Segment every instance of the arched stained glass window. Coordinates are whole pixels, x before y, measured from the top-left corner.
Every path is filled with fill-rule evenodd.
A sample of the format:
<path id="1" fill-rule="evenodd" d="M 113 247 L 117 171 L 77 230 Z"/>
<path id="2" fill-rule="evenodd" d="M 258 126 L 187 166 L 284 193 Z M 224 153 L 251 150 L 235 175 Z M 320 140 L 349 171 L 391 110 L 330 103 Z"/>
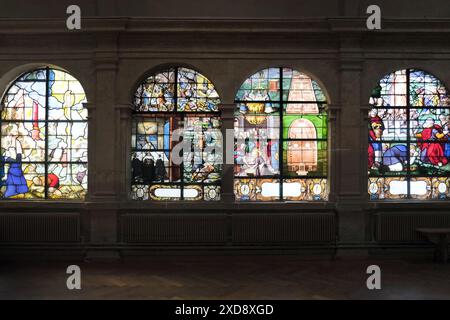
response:
<path id="1" fill-rule="evenodd" d="M 181 66 L 164 70 L 148 77 L 136 90 L 134 103 L 135 109 L 132 126 L 131 188 L 132 192 L 132 198 L 138 200 L 220 200 L 220 186 L 222 155 L 213 151 L 222 147 L 222 142 L 220 128 L 220 114 L 218 108 L 220 100 L 213 84 L 205 77 L 196 71 Z M 181 139 L 173 139 L 176 131 L 181 131 L 182 141 L 188 145 L 190 149 L 183 148 L 180 152 L 175 149 Z M 181 157 L 182 161 L 174 161 L 176 156 Z"/>
<path id="2" fill-rule="evenodd" d="M 432 75 L 421 70 L 411 69 L 405 69 L 386 75 L 373 90 L 370 100 L 369 122 L 368 171 L 369 175 L 368 190 L 371 200 L 380 200 L 417 199 L 423 200 L 438 199 L 448 199 L 450 184 L 450 145 L 449 136 L 450 102 L 449 93 L 442 82 Z"/>
<path id="3" fill-rule="evenodd" d="M 323 201 L 328 199 L 328 187 L 327 178 L 328 164 L 327 157 L 328 119 L 326 111 L 326 98 L 318 83 L 305 74 L 288 68 L 268 68 L 260 71 L 249 78 L 243 83 L 237 93 L 235 100 L 237 107 L 235 114 L 235 175 L 234 188 L 235 196 L 238 201 Z"/>
<path id="4" fill-rule="evenodd" d="M 10 86 L 2 100 L 0 144 L 1 142 L 0 175 L 0 199 L 66 199 L 83 200 L 87 192 L 87 144 L 88 134 L 87 111 L 82 104 L 86 102 L 86 95 L 79 81 L 66 72 L 50 68 L 43 68 L 23 74 Z"/>

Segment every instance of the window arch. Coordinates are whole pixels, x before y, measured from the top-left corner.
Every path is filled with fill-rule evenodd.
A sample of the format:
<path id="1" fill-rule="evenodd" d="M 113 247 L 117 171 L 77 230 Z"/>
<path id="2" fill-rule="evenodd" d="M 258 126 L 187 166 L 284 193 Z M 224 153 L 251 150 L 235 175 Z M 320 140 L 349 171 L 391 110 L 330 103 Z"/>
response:
<path id="1" fill-rule="evenodd" d="M 450 149 L 449 136 L 450 102 L 449 93 L 442 82 L 434 76 L 424 71 L 415 69 L 406 69 L 391 73 L 382 78 L 374 89 L 370 99 L 369 123 L 368 170 L 369 177 L 368 186 L 368 192 L 371 200 L 385 200 L 412 199 L 427 200 L 448 199 L 450 183 Z"/>
<path id="2" fill-rule="evenodd" d="M 222 156 L 214 151 L 222 147 L 222 142 L 220 129 L 219 96 L 213 85 L 205 76 L 194 70 L 183 67 L 173 67 L 161 71 L 150 76 L 138 86 L 134 99 L 134 112 L 132 125 L 131 188 L 131 198 L 137 200 L 204 200 L 211 201 L 220 200 L 220 181 Z M 188 143 L 189 148 L 183 148 L 180 153 L 175 149 L 180 140 L 174 134 L 176 130 L 180 131 L 183 143 Z M 181 163 L 174 160 L 177 155 L 181 156 Z"/>
<path id="3" fill-rule="evenodd" d="M 22 74 L 7 90 L 2 100 L 0 143 L 1 147 L 0 170 L 0 199 L 64 199 L 83 200 L 87 193 L 87 179 L 88 175 L 87 160 L 87 142 L 88 136 L 87 111 L 83 104 L 87 102 L 85 93 L 80 82 L 68 73 L 57 69 L 46 67 Z"/>
<path id="4" fill-rule="evenodd" d="M 326 97 L 317 82 L 305 74 L 288 68 L 268 68 L 260 71 L 250 77 L 242 84 L 235 97 L 237 106 L 235 114 L 235 141 L 234 190 L 237 201 L 323 201 L 328 199 L 327 173 L 328 169 L 327 141 L 328 137 L 328 118 L 326 110 Z"/>

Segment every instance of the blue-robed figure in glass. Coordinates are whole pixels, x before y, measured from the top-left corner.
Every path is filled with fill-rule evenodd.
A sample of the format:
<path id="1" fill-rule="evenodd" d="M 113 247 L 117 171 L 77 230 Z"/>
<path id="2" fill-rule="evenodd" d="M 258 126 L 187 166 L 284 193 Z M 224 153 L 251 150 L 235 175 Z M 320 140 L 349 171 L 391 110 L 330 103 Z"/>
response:
<path id="1" fill-rule="evenodd" d="M 0 156 L 0 188 L 4 185 L 5 169 L 5 162 L 6 158 L 2 156 Z M 3 155 L 3 152 L 2 153 Z"/>
<path id="2" fill-rule="evenodd" d="M 3 196 L 5 198 L 9 198 L 19 194 L 24 194 L 29 191 L 28 187 L 22 168 L 22 148 L 20 142 L 16 141 L 16 150 L 9 153 L 15 153 L 15 157 L 6 157 L 2 156 L 0 160 L 1 160 L 0 171 L 0 176 L 2 181 L 1 186 L 6 186 L 6 190 Z M 9 168 L 8 169 L 7 177 L 5 181 L 2 180 L 5 174 L 5 164 L 7 164 Z M 11 151 L 14 148 L 10 148 Z"/>

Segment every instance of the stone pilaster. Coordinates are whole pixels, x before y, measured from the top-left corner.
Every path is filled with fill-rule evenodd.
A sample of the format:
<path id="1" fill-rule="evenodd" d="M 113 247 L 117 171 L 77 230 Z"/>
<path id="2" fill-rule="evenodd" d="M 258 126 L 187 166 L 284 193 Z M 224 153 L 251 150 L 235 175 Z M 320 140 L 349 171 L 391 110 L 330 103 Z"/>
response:
<path id="1" fill-rule="evenodd" d="M 131 146 L 131 117 L 133 106 L 131 103 L 116 104 L 116 116 L 118 123 L 116 134 L 116 166 L 118 182 L 117 185 L 117 190 L 119 201 L 127 201 L 130 193 L 130 168 Z"/>
<path id="2" fill-rule="evenodd" d="M 338 182 L 339 174 L 333 169 L 339 167 L 340 156 L 340 146 L 339 131 L 338 124 L 340 115 L 341 107 L 340 105 L 330 104 L 328 105 L 329 133 L 329 144 L 328 148 L 329 152 L 328 178 L 329 184 L 329 202 L 335 202 L 337 197 L 338 187 Z"/>
<path id="3" fill-rule="evenodd" d="M 221 112 L 222 127 L 222 134 L 224 146 L 223 151 L 223 159 L 224 159 L 222 179 L 222 201 L 232 203 L 230 202 L 234 202 L 234 159 L 234 137 L 234 133 L 232 136 L 229 132 L 234 131 L 234 116 L 235 104 L 221 104 L 219 108 Z M 227 129 L 229 133 L 227 134 Z"/>
<path id="4" fill-rule="evenodd" d="M 95 108 L 91 108 L 93 116 L 90 123 L 92 141 L 91 140 L 89 152 L 94 160 L 92 168 L 93 179 L 90 192 L 90 238 L 93 245 L 98 245 L 100 249 L 91 249 L 87 254 L 88 259 L 117 258 L 117 251 L 105 249 L 109 246 L 114 246 L 118 240 L 117 232 L 118 224 L 118 212 L 116 208 L 119 187 L 122 183 L 118 168 L 118 151 L 122 141 L 117 139 L 120 122 L 115 111 L 116 99 L 116 82 L 118 58 L 117 53 L 117 34 L 112 33 L 98 34 L 94 62 L 96 81 L 96 97 Z"/>
<path id="5" fill-rule="evenodd" d="M 362 244 L 366 241 L 366 217 L 362 208 L 362 202 L 364 191 L 362 186 L 366 184 L 363 173 L 364 168 L 361 163 L 361 159 L 365 154 L 363 150 L 365 136 L 362 131 L 360 104 L 362 100 L 361 94 L 362 57 L 359 38 L 351 35 L 346 35 L 341 38 L 340 59 L 340 101 L 341 109 L 339 121 L 339 131 L 338 135 L 339 143 L 339 164 L 335 168 L 338 182 L 337 205 L 339 217 L 339 245 L 343 248 L 350 248 Z M 346 250 L 343 255 L 366 255 L 367 251 L 361 252 Z M 337 254 L 342 255 L 342 250 Z"/>
<path id="6" fill-rule="evenodd" d="M 84 107 L 87 109 L 88 113 L 87 119 L 88 121 L 88 192 L 86 198 L 87 202 L 92 198 L 95 189 L 96 171 L 96 153 L 94 152 L 96 144 L 95 140 L 96 136 L 95 130 L 96 126 L 95 127 L 96 115 L 96 107 L 94 103 L 88 102 L 89 103 L 84 103 Z"/>
<path id="7" fill-rule="evenodd" d="M 94 135 L 95 143 L 95 147 L 91 149 L 91 153 L 94 153 L 96 167 L 95 168 L 95 179 L 91 198 L 110 200 L 116 199 L 116 192 L 115 151 L 116 121 L 114 109 L 115 103 L 117 64 L 118 60 L 117 55 L 117 35 L 113 34 L 104 34 L 98 36 L 98 40 L 95 55 L 96 91 L 96 96 L 95 117 L 91 127 L 95 127 Z"/>
<path id="8" fill-rule="evenodd" d="M 369 198 L 367 190 L 368 190 L 368 130 L 369 112 L 372 107 L 368 104 L 362 104 L 360 108 L 360 112 L 361 136 L 362 137 L 361 144 L 361 149 L 360 151 L 361 155 L 360 159 L 361 167 L 361 177 L 362 181 L 361 186 L 362 194 L 361 198 L 362 204 L 362 209 L 367 209 L 368 205 Z M 367 101 L 369 101 L 369 97 L 367 97 Z"/>

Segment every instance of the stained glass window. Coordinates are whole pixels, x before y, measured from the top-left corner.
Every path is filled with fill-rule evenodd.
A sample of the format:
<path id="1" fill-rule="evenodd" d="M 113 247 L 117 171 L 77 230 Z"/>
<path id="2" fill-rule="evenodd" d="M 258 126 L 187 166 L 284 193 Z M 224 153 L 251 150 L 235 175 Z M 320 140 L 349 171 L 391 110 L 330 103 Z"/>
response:
<path id="1" fill-rule="evenodd" d="M 83 200 L 87 192 L 87 142 L 88 136 L 87 111 L 82 104 L 86 102 L 86 96 L 80 82 L 66 72 L 50 68 L 42 68 L 22 75 L 10 86 L 2 100 L 0 143 L 1 147 L 0 160 L 0 199 L 64 199 Z"/>
<path id="2" fill-rule="evenodd" d="M 368 129 L 369 133 L 368 160 L 368 192 L 372 200 L 395 200 L 404 199 L 435 200 L 440 199 L 444 200 L 450 198 L 450 142 L 449 137 L 450 121 L 450 94 L 441 81 L 432 75 L 421 70 L 407 69 L 386 75 L 373 90 L 370 100 L 370 105 Z"/>
<path id="3" fill-rule="evenodd" d="M 222 155 L 219 151 L 222 147 L 222 138 L 220 130 L 220 114 L 218 110 L 220 99 L 212 83 L 205 77 L 196 71 L 182 67 L 168 69 L 152 75 L 139 85 L 134 98 L 134 105 L 135 109 L 132 126 L 131 185 L 131 197 L 136 200 L 202 200 L 213 201 L 220 200 L 220 186 L 222 162 Z M 181 141 L 188 146 L 179 151 L 175 148 L 180 145 Z M 182 139 L 175 139 L 174 132 L 181 132 Z M 177 155 L 183 161 L 174 161 Z"/>
<path id="4" fill-rule="evenodd" d="M 235 142 L 234 189 L 236 201 L 324 201 L 328 199 L 328 185 L 327 181 L 328 161 L 327 155 L 328 143 L 328 119 L 326 109 L 326 98 L 318 83 L 305 74 L 288 68 L 271 68 L 262 70 L 245 80 L 238 91 L 235 100 L 237 105 L 235 113 Z"/>

